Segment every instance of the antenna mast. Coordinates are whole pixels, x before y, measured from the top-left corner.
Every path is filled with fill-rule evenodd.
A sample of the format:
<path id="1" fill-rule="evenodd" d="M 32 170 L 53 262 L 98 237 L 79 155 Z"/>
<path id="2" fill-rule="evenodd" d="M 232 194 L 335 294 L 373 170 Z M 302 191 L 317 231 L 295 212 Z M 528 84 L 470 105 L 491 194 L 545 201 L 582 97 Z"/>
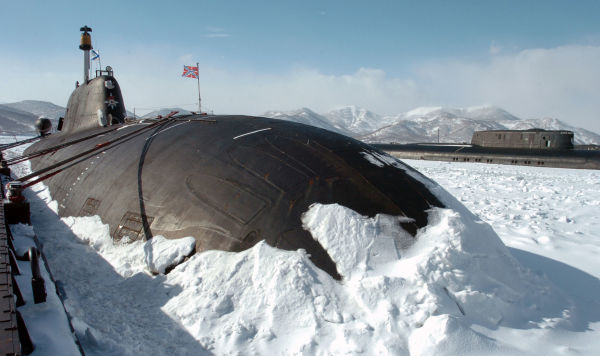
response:
<path id="1" fill-rule="evenodd" d="M 81 39 L 79 48 L 84 51 L 84 84 L 87 84 L 89 80 L 90 62 L 90 51 L 93 47 L 92 48 L 91 35 L 88 33 L 93 31 L 87 25 L 79 29 L 82 31 Z"/>
<path id="2" fill-rule="evenodd" d="M 198 69 L 197 81 L 198 85 L 198 96 L 199 94 L 198 101 L 198 108 L 199 114 L 202 114 L 201 107 L 201 99 L 200 90 L 199 73 L 199 64 L 197 61 L 196 66 L 197 70 Z"/>

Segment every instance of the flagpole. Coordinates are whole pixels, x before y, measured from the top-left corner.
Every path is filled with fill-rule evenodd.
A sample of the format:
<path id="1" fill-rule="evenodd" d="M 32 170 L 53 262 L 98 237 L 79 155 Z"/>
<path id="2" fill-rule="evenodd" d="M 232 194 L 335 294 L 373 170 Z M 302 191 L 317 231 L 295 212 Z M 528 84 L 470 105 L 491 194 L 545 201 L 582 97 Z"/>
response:
<path id="1" fill-rule="evenodd" d="M 198 89 L 199 101 L 198 106 L 199 114 L 202 114 L 201 107 L 201 98 L 200 91 L 199 74 L 199 64 L 197 61 L 196 66 L 198 69 L 197 81 L 198 85 Z"/>

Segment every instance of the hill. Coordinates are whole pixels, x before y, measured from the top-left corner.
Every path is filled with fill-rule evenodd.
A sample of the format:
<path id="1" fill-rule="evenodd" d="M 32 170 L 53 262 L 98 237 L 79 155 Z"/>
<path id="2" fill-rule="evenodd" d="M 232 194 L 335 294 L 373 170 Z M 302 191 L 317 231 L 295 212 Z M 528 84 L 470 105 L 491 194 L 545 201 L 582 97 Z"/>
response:
<path id="1" fill-rule="evenodd" d="M 66 109 L 64 107 L 56 105 L 50 102 L 45 101 L 31 100 L 25 100 L 19 102 L 4 104 L 6 106 L 36 115 L 37 117 L 42 116 L 52 119 L 57 119 L 60 117 L 64 117 Z"/>
<path id="2" fill-rule="evenodd" d="M 142 116 L 141 117 L 142 118 L 153 118 L 159 116 L 157 115 L 165 116 L 174 111 L 176 111 L 179 113 L 176 115 L 187 115 L 191 114 L 191 112 L 187 110 L 180 108 L 160 108 L 162 109 L 152 111 Z"/>
<path id="3" fill-rule="evenodd" d="M 8 106 L 4 104 L 0 104 L 0 132 L 3 134 L 12 134 L 33 133 L 35 130 L 34 125 L 35 121 L 38 117 L 36 115 L 20 110 Z"/>
<path id="4" fill-rule="evenodd" d="M 0 104 L 0 129 L 2 133 L 11 134 L 31 134 L 35 133 L 35 121 L 41 116 L 49 118 L 52 121 L 53 127 L 56 127 L 59 117 L 64 117 L 66 109 L 65 108 L 46 101 L 28 100 L 17 102 L 4 104 Z"/>
<path id="5" fill-rule="evenodd" d="M 341 133 L 347 135 L 351 135 L 352 131 L 333 124 L 329 119 L 322 115 L 320 115 L 307 108 L 302 108 L 297 110 L 284 112 L 274 111 L 270 111 L 263 114 L 266 117 L 301 123 L 325 129 L 331 131 Z"/>
<path id="6" fill-rule="evenodd" d="M 440 142 L 451 142 L 455 143 L 470 142 L 474 131 L 483 130 L 497 130 L 538 128 L 552 130 L 569 130 L 575 133 L 575 144 L 600 144 L 600 135 L 585 129 L 575 127 L 554 118 L 532 119 L 521 119 L 500 108 L 494 107 L 452 108 L 434 107 L 422 107 L 403 113 L 391 116 L 380 116 L 365 109 L 352 106 L 348 106 L 320 115 L 306 109 L 285 112 L 273 111 L 266 112 L 263 116 L 305 123 L 348 135 L 368 143 L 391 143 Z"/>

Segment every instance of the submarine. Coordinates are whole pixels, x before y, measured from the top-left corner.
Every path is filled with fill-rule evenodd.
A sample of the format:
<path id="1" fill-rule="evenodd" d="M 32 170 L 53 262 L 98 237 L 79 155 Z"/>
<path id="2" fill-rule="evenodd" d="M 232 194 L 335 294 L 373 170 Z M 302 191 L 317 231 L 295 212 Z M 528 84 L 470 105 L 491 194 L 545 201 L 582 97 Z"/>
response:
<path id="1" fill-rule="evenodd" d="M 498 130 L 474 131 L 470 144 L 449 143 L 373 144 L 373 146 L 399 159 L 410 159 L 455 162 L 482 163 L 578 169 L 600 169 L 600 151 L 597 146 L 590 145 L 583 149 L 574 145 L 574 132 L 566 130 L 547 130 L 535 128 L 526 130 Z"/>
<path id="2" fill-rule="evenodd" d="M 444 206 L 425 184 L 429 180 L 413 169 L 399 162 L 374 164 L 372 160 L 385 154 L 375 147 L 343 135 L 303 124 L 261 117 L 197 113 L 179 116 L 175 113 L 150 119 L 134 120 L 127 118 L 122 94 L 112 68 L 96 71 L 96 78 L 89 78 L 89 52 L 91 48 L 91 28 L 84 26 L 82 30 L 80 49 L 84 51 L 84 78 L 70 96 L 65 116 L 56 133 L 46 134 L 24 152 L 23 156 L 12 159 L 9 164 L 30 159 L 32 173 L 18 179 L 21 189 L 44 181 L 57 204 L 59 216 L 99 216 L 110 228 L 111 236 L 118 241 L 148 240 L 157 235 L 172 239 L 194 236 L 197 252 L 209 250 L 238 251 L 248 249 L 263 239 L 273 247 L 288 250 L 304 249 L 315 265 L 337 279 L 341 279 L 335 264 L 324 248 L 302 226 L 301 216 L 314 203 L 343 205 L 363 215 L 372 217 L 378 214 L 398 216 L 398 224 L 414 237 L 418 229 L 427 225 L 428 209 Z"/>

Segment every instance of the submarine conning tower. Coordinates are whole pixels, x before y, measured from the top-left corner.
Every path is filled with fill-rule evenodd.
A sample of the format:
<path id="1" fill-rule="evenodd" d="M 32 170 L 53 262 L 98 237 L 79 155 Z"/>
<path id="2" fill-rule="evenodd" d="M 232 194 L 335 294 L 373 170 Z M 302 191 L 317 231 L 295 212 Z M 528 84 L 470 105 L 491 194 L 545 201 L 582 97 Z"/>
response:
<path id="1" fill-rule="evenodd" d="M 473 133 L 471 145 L 494 148 L 540 149 L 545 150 L 569 150 L 574 148 L 574 135 L 572 131 L 562 130 L 547 130 L 536 128 L 525 130 L 499 130 L 477 131 Z"/>
<path id="2" fill-rule="evenodd" d="M 105 70 L 96 70 L 96 78 L 89 80 L 89 71 L 90 61 L 89 52 L 92 48 L 90 32 L 93 30 L 87 26 L 80 28 L 82 32 L 81 42 L 79 48 L 84 51 L 84 80 L 82 84 L 77 86 L 71 95 L 68 102 L 62 132 L 73 132 L 91 128 L 100 127 L 123 123 L 126 116 L 126 112 L 119 84 L 114 77 L 112 68 L 108 65 Z"/>

